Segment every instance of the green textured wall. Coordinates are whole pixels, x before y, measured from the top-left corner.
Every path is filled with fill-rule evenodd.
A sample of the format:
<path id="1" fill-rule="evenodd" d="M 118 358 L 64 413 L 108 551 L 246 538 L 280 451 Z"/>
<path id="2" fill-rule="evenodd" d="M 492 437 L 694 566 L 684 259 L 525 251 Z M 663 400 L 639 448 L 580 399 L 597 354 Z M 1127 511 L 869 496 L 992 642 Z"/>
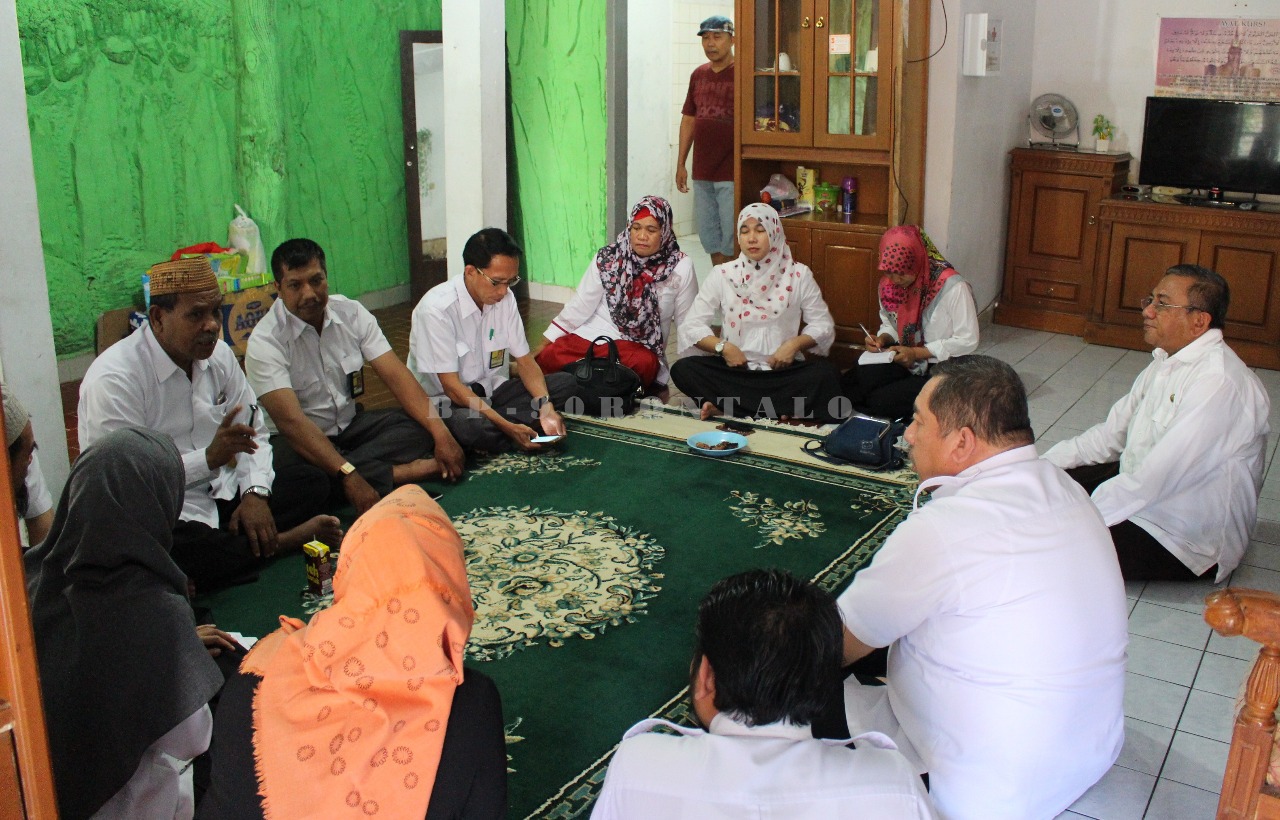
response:
<path id="1" fill-rule="evenodd" d="M 510 63 L 512 122 L 515 147 L 515 169 L 519 205 L 510 218 L 526 252 L 526 271 L 534 282 L 576 286 L 588 262 L 606 239 L 606 130 L 605 103 L 606 3 L 595 0 L 506 0 L 508 50 Z"/>
<path id="2" fill-rule="evenodd" d="M 407 282 L 408 270 L 402 163 L 398 31 L 440 28 L 440 0 L 376 0 L 343 4 L 296 0 L 18 0 L 17 7 L 55 340 L 59 356 L 90 351 L 97 315 L 138 300 L 140 272 L 181 245 L 224 240 L 235 202 L 260 204 L 260 224 L 268 251 L 288 236 L 308 235 L 325 245 L 335 290 L 353 296 Z M 605 4 L 595 0 L 507 1 L 516 194 L 512 223 L 528 250 L 528 273 L 534 281 L 575 285 L 586 262 L 605 238 Z"/>

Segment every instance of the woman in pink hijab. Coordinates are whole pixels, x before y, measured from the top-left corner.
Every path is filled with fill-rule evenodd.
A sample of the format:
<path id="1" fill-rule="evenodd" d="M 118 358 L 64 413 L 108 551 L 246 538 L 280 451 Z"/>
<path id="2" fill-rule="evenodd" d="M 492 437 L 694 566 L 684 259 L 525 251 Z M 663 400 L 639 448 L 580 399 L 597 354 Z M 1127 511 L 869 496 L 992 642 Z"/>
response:
<path id="1" fill-rule="evenodd" d="M 978 320 L 970 287 L 918 226 L 907 225 L 890 228 L 882 237 L 879 250 L 879 295 L 881 324 L 876 336 L 864 340 L 868 353 L 893 353 L 892 362 L 855 365 L 842 375 L 841 388 L 858 412 L 883 418 L 910 418 L 914 401 L 926 381 L 928 369 L 934 363 L 973 352 L 978 346 Z"/>

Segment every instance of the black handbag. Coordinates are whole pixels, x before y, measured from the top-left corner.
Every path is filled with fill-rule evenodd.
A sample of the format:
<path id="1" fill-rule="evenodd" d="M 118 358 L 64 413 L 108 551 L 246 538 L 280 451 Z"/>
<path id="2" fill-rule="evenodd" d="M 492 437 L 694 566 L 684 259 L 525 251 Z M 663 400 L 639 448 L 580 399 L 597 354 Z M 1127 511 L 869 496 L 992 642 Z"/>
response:
<path id="1" fill-rule="evenodd" d="M 875 471 L 898 469 L 903 465 L 903 456 L 897 445 L 906 430 L 906 423 L 862 415 L 854 415 L 847 419 L 821 440 L 812 438 L 801 447 L 804 451 L 824 461 L 837 464 L 851 464 Z"/>
<path id="2" fill-rule="evenodd" d="M 635 371 L 620 362 L 616 342 L 607 336 L 600 336 L 593 341 L 584 358 L 566 365 L 561 371 L 573 375 L 577 384 L 578 397 L 582 400 L 585 414 L 606 417 L 632 413 L 642 395 L 642 381 Z M 604 344 L 608 347 L 607 356 L 599 357 L 595 356 L 595 345 Z"/>

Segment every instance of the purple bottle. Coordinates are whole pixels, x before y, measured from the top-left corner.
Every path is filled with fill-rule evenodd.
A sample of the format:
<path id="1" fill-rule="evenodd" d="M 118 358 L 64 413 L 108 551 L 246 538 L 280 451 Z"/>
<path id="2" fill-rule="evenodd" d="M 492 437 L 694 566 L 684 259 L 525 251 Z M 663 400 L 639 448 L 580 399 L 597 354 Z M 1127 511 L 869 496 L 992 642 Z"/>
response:
<path id="1" fill-rule="evenodd" d="M 857 203 L 857 192 L 858 182 L 857 177 L 845 176 L 842 182 L 842 209 L 844 213 L 851 214 L 856 211 Z"/>

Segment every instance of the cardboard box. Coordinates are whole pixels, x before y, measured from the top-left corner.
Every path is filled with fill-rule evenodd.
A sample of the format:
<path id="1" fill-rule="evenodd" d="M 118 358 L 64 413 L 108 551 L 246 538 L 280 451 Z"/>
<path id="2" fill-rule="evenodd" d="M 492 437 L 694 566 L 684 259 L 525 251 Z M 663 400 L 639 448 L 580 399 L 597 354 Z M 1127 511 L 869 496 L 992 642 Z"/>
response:
<path id="1" fill-rule="evenodd" d="M 96 325 L 95 341 L 96 355 L 100 355 L 108 348 L 128 335 L 139 326 L 141 320 L 145 318 L 144 314 L 139 313 L 132 308 L 123 308 L 105 312 L 99 316 Z"/>
<path id="2" fill-rule="evenodd" d="M 246 351 L 248 339 L 257 323 L 270 309 L 278 296 L 274 282 L 268 284 L 225 295 L 222 307 L 223 317 L 223 338 L 239 357 L 243 357 Z"/>

